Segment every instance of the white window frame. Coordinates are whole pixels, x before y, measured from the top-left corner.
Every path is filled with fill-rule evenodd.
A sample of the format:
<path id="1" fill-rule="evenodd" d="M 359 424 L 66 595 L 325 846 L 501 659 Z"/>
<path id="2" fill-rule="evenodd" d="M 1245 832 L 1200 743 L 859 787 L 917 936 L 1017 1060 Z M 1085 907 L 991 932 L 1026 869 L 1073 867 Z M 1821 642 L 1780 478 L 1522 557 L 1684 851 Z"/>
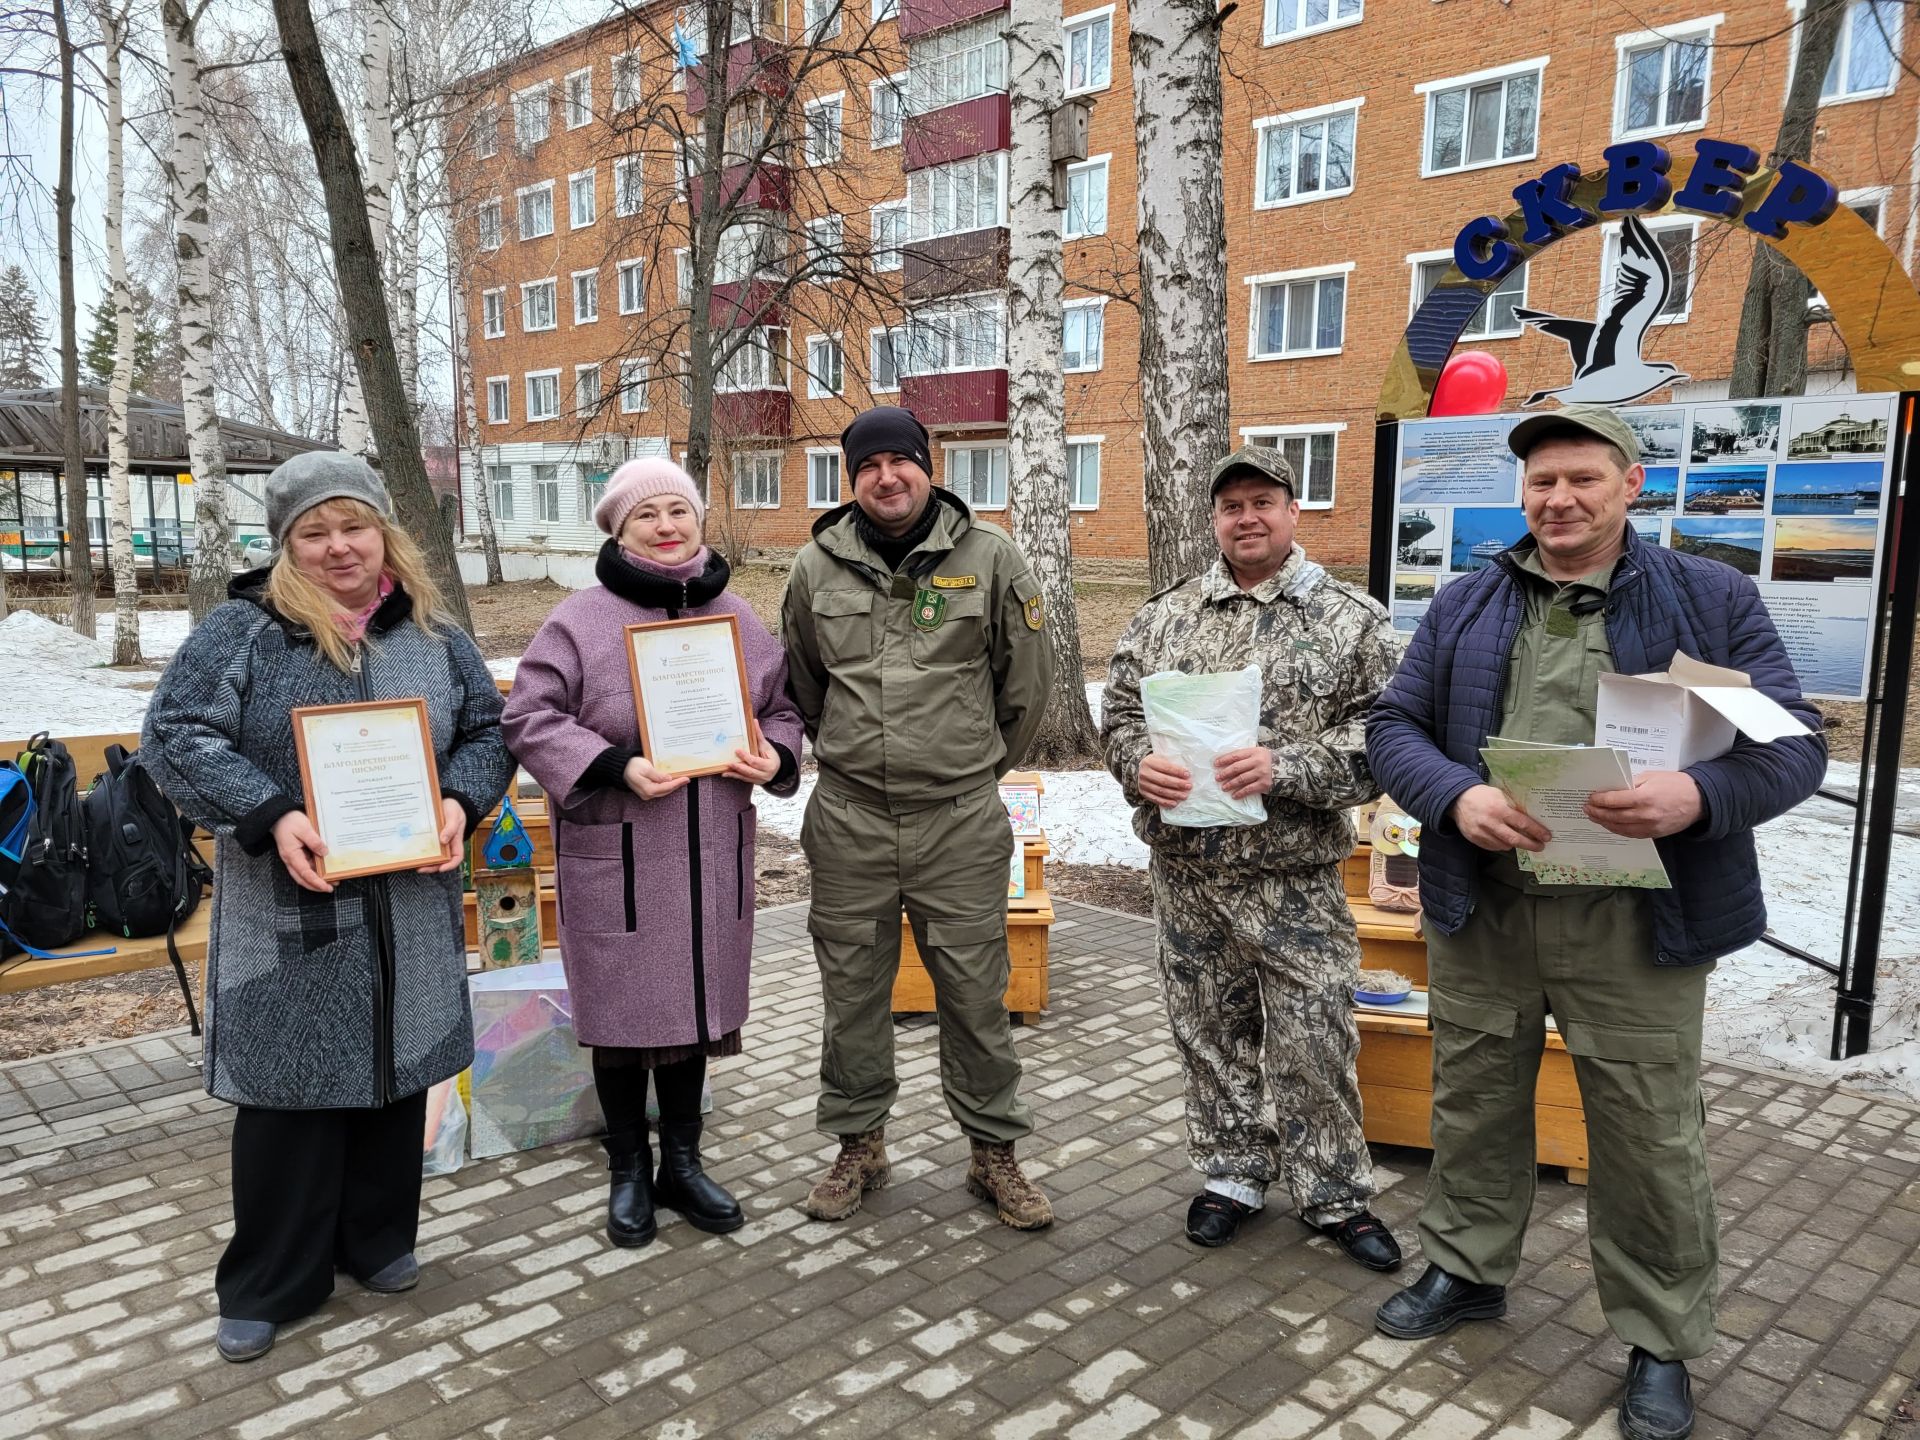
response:
<path id="1" fill-rule="evenodd" d="M 1450 249 L 1409 253 L 1405 258 L 1409 267 L 1410 283 L 1409 319 L 1418 310 L 1423 298 L 1420 291 L 1420 275 L 1423 267 L 1438 261 L 1453 262 L 1454 252 Z M 1474 332 L 1471 327 L 1460 334 L 1460 340 L 1493 340 L 1519 337 L 1524 333 L 1525 326 L 1516 322 L 1511 328 L 1494 331 Z M 1528 265 L 1523 263 L 1501 280 L 1502 286 L 1515 275 L 1520 276 L 1520 291 L 1516 304 L 1525 306 Z M 1487 297 L 1490 301 L 1493 292 L 1488 292 Z"/>
<path id="2" fill-rule="evenodd" d="M 986 15 L 914 40 L 909 68 L 908 114 L 925 114 L 973 99 L 1007 92 L 1008 58 L 1006 41 L 1001 31 L 1005 19 L 997 15 Z M 980 57 L 978 65 L 969 62 L 976 52 Z"/>
<path id="3" fill-rule="evenodd" d="M 835 447 L 808 447 L 805 452 L 806 462 L 807 506 L 808 510 L 827 510 L 835 508 L 842 503 L 840 496 L 845 483 L 841 472 L 843 463 L 840 450 Z M 834 496 L 829 500 L 821 500 L 816 493 L 816 461 L 831 461 L 834 484 Z"/>
<path id="4" fill-rule="evenodd" d="M 1091 503 L 1074 498 L 1076 477 L 1070 468 L 1068 474 L 1069 511 L 1087 512 L 1099 510 L 1105 434 L 1068 435 L 1065 439 L 1070 467 L 1073 448 L 1077 446 L 1091 447 L 1094 452 L 1094 497 Z"/>
<path id="5" fill-rule="evenodd" d="M 1689 267 L 1685 306 L 1680 312 L 1656 314 L 1650 323 L 1656 326 L 1684 323 L 1690 318 L 1700 279 L 1699 250 L 1701 221 L 1697 218 L 1668 215 L 1643 217 L 1642 222 L 1654 236 L 1657 244 L 1660 232 L 1685 229 L 1689 232 Z M 1602 313 L 1611 300 L 1613 261 L 1619 242 L 1621 223 L 1616 221 L 1602 224 L 1602 262 L 1599 268 L 1599 288 L 1596 313 Z"/>
<path id="6" fill-rule="evenodd" d="M 1339 355 L 1344 348 L 1346 310 L 1351 298 L 1351 273 L 1355 268 L 1355 261 L 1340 264 L 1269 273 L 1245 277 L 1244 283 L 1249 289 L 1249 335 L 1248 358 L 1250 362 L 1263 362 Z M 1261 353 L 1259 347 L 1261 311 L 1260 294 L 1264 287 L 1298 281 L 1327 279 L 1336 276 L 1349 277 L 1343 293 L 1342 310 L 1341 345 L 1329 348 L 1319 347 Z M 1316 285 L 1316 333 L 1317 329 L 1318 289 Z"/>
<path id="7" fill-rule="evenodd" d="M 1324 499 L 1313 499 L 1297 495 L 1302 510 L 1330 510 L 1334 507 L 1337 493 L 1337 471 L 1340 437 L 1348 427 L 1345 421 L 1242 426 L 1239 432 L 1242 445 L 1260 443 L 1259 437 L 1308 437 L 1328 433 L 1334 438 L 1333 457 L 1329 462 L 1328 493 Z M 1310 486 L 1312 477 L 1307 477 L 1302 488 Z"/>
<path id="8" fill-rule="evenodd" d="M 611 107 L 617 113 L 633 108 L 641 102 L 644 71 L 640 52 L 633 50 L 614 54 L 610 57 Z"/>
<path id="9" fill-rule="evenodd" d="M 492 425 L 511 424 L 510 394 L 510 375 L 487 376 L 485 382 L 486 404 L 486 423 Z"/>
<path id="10" fill-rule="evenodd" d="M 644 357 L 621 360 L 618 371 L 619 381 L 619 399 L 618 406 L 620 414 L 635 414 L 649 410 L 650 361 Z"/>
<path id="11" fill-rule="evenodd" d="M 829 213 L 803 222 L 801 237 L 802 250 L 801 262 L 808 270 L 808 281 L 815 284 L 826 284 L 848 277 L 849 271 L 846 261 L 845 216 Z"/>
<path id="12" fill-rule="evenodd" d="M 897 20 L 899 13 L 899 0 L 872 0 L 871 14 L 872 22 L 876 24 L 889 20 Z"/>
<path id="13" fill-rule="evenodd" d="M 643 259 L 635 258 L 616 262 L 617 305 L 619 315 L 628 315 L 645 313 L 645 268 Z M 638 277 L 631 285 L 638 303 L 629 308 L 629 275 Z"/>
<path id="14" fill-rule="evenodd" d="M 560 372 L 557 367 L 543 370 L 525 372 L 524 378 L 524 394 L 526 402 L 528 423 L 559 419 L 560 407 L 558 383 Z M 535 410 L 535 381 L 551 381 L 553 393 L 551 412 L 546 412 Z"/>
<path id="15" fill-rule="evenodd" d="M 906 316 L 907 362 L 901 372 L 907 375 L 976 373 L 1007 368 L 1007 304 L 1005 291 L 991 291 L 947 298 L 939 302 L 917 307 Z M 993 314 L 996 345 L 986 364 L 943 365 L 922 370 L 917 363 L 914 329 L 916 325 L 928 325 L 938 317 L 963 310 L 988 311 Z"/>
<path id="16" fill-rule="evenodd" d="M 1001 490 L 996 502 L 992 493 L 991 460 L 989 464 L 988 502 L 977 503 L 972 497 L 972 480 L 969 476 L 969 494 L 963 498 L 974 511 L 1003 511 L 1007 508 L 1009 484 L 1006 473 L 1009 467 L 1009 448 L 1007 440 L 989 441 L 968 440 L 942 442 L 942 486 L 951 490 L 953 457 L 956 452 L 997 452 L 1001 457 Z"/>
<path id="17" fill-rule="evenodd" d="M 645 185 L 644 178 L 643 155 L 631 154 L 615 157 L 612 164 L 612 182 L 615 216 L 626 217 L 639 214 L 643 206 Z"/>
<path id="18" fill-rule="evenodd" d="M 903 72 L 869 81 L 869 121 L 870 149 L 891 148 L 903 144 L 906 114 L 907 72 Z M 895 96 L 895 121 L 891 138 L 882 139 L 878 120 L 881 113 L 880 98 L 884 91 Z"/>
<path id="19" fill-rule="evenodd" d="M 781 471 L 784 457 L 783 452 L 778 450 L 737 451 L 733 458 L 733 508 L 737 510 L 758 509 L 780 509 Z M 771 476 L 771 498 L 757 498 L 751 501 L 742 500 L 741 475 L 743 461 L 758 473 L 764 464 Z M 756 494 L 762 489 L 757 482 L 764 477 L 761 472 L 754 476 Z"/>
<path id="20" fill-rule="evenodd" d="M 533 524 L 543 527 L 560 523 L 561 467 L 557 462 L 538 461 L 530 464 L 530 491 L 533 502 Z M 544 477 L 542 472 L 547 472 L 550 478 Z"/>
<path id="21" fill-rule="evenodd" d="M 1893 94 L 1897 88 L 1903 68 L 1901 49 L 1904 38 L 1905 3 L 1893 8 L 1894 22 L 1886 35 L 1894 58 L 1887 85 L 1853 92 L 1845 89 L 1846 62 L 1850 51 L 1854 16 L 1862 0 L 1852 0 L 1842 21 L 1842 28 L 1830 66 L 1838 66 L 1842 88 L 1832 96 L 1822 95 L 1817 104 L 1822 108 L 1884 98 Z M 1785 85 L 1790 89 L 1794 70 L 1797 64 L 1801 23 L 1804 19 L 1805 0 L 1786 0 L 1793 23 Z M 1824 92 L 1825 76 L 1821 86 Z"/>
<path id="22" fill-rule="evenodd" d="M 717 368 L 713 380 L 713 393 L 754 393 L 789 390 L 789 362 L 787 331 L 782 325 L 750 327 L 759 334 L 759 344 L 744 344 Z M 761 356 L 756 372 L 746 377 L 745 383 L 735 383 L 735 377 L 728 375 L 728 367 L 740 364 L 745 356 Z"/>
<path id="23" fill-rule="evenodd" d="M 812 333 L 805 338 L 806 398 L 811 399 L 829 399 L 843 395 L 845 387 L 845 358 L 841 333 Z M 834 383 L 828 386 L 815 370 L 814 353 L 816 344 L 831 347 L 832 379 Z"/>
<path id="24" fill-rule="evenodd" d="M 563 89 L 563 119 L 566 130 L 580 129 L 591 123 L 593 118 L 592 70 L 589 66 L 568 73 L 565 77 Z M 584 107 L 576 106 L 575 84 L 583 80 L 585 88 Z"/>
<path id="25" fill-rule="evenodd" d="M 1008 151 L 995 151 L 913 171 L 908 176 L 908 240 L 919 241 L 993 228 L 1003 228 L 1007 225 Z M 949 229 L 934 229 L 934 189 L 936 185 L 955 187 L 959 167 L 973 167 L 976 202 L 968 223 Z M 995 194 L 993 211 L 985 224 L 980 223 L 977 199 L 979 176 L 989 168 L 992 172 Z M 927 201 L 923 210 L 914 205 L 916 186 Z M 957 204 L 949 204 L 957 222 Z"/>
<path id="26" fill-rule="evenodd" d="M 1655 29 L 1615 36 L 1616 64 L 1612 126 L 1614 139 L 1653 138 L 1703 130 L 1709 122 L 1713 97 L 1713 38 L 1726 16 L 1721 12 Z M 1703 73 L 1701 113 L 1697 119 L 1675 123 L 1665 122 L 1643 128 L 1627 129 L 1626 122 L 1630 54 L 1637 49 L 1693 42 L 1703 44 L 1707 63 Z M 1663 57 L 1662 76 L 1670 74 L 1670 57 Z M 1668 86 L 1661 86 L 1661 106 L 1664 114 Z"/>
<path id="27" fill-rule="evenodd" d="M 897 393 L 901 387 L 900 381 L 907 371 L 906 359 L 908 352 L 907 330 L 905 324 L 890 326 L 877 326 L 869 329 L 868 371 L 868 392 L 875 395 Z M 894 383 L 889 386 L 879 384 L 878 343 L 882 336 L 886 337 L 894 368 Z"/>
<path id="28" fill-rule="evenodd" d="M 1544 72 L 1551 59 L 1549 54 L 1525 60 L 1418 84 L 1413 89 L 1422 98 L 1424 114 L 1420 162 L 1422 177 L 1449 175 L 1523 162 L 1536 158 L 1539 152 L 1541 113 L 1545 95 Z M 1458 90 L 1469 90 L 1496 82 L 1502 83 L 1500 132 L 1504 144 L 1504 123 L 1508 97 L 1505 82 L 1531 73 L 1536 76 L 1533 144 L 1525 153 L 1443 167 L 1433 167 L 1432 160 L 1436 104 L 1440 96 Z M 1471 120 L 1470 112 L 1463 114 L 1462 155 L 1466 154 L 1467 128 Z"/>
<path id="29" fill-rule="evenodd" d="M 1111 153 L 1088 157 L 1087 161 L 1070 163 L 1067 168 L 1068 205 L 1061 214 L 1062 237 L 1067 240 L 1093 237 L 1106 234 L 1111 194 Z M 1101 175 L 1102 204 L 1098 228 L 1071 229 L 1073 182 L 1097 173 Z"/>
<path id="30" fill-rule="evenodd" d="M 673 181 L 673 192 L 675 199 L 683 202 L 688 199 L 688 183 L 690 176 L 689 162 L 684 139 L 676 139 L 672 142 L 672 154 L 671 158 Z"/>
<path id="31" fill-rule="evenodd" d="M 546 277 L 545 279 L 521 283 L 522 333 L 541 333 L 557 330 L 557 277 Z M 529 324 L 530 315 L 529 304 L 531 293 L 544 287 L 548 292 L 548 321 L 544 324 Z"/>
<path id="32" fill-rule="evenodd" d="M 1264 0 L 1262 18 L 1262 45 L 1267 46 L 1278 45 L 1360 24 L 1364 18 L 1364 2 L 1354 14 L 1343 16 L 1338 13 L 1343 0 L 1328 0 L 1329 19 L 1314 25 L 1301 25 L 1289 30 L 1276 30 L 1271 22 L 1277 4 L 1292 6 L 1297 14 L 1304 0 Z"/>
<path id="33" fill-rule="evenodd" d="M 470 131 L 471 151 L 473 158 L 479 160 L 491 159 L 497 156 L 499 148 L 499 126 L 500 114 L 498 104 L 487 104 L 476 109 Z"/>
<path id="34" fill-rule="evenodd" d="M 485 487 L 493 519 L 512 521 L 515 517 L 515 489 L 512 465 L 501 461 L 485 462 L 482 467 L 482 483 Z"/>
<path id="35" fill-rule="evenodd" d="M 572 173 L 568 176 L 569 189 L 568 215 L 570 231 L 582 230 L 591 227 L 597 220 L 598 211 L 597 190 L 597 167 L 591 167 Z M 587 215 L 582 219 L 578 203 L 581 193 L 580 184 L 584 180 L 586 184 Z"/>
<path id="36" fill-rule="evenodd" d="M 598 322 L 599 317 L 599 271 L 595 269 L 573 271 L 570 276 L 573 308 L 573 324 L 577 326 Z M 581 305 L 584 297 L 589 303 L 585 306 Z M 591 282 L 583 285 L 583 281 Z"/>
<path id="37" fill-rule="evenodd" d="M 838 91 L 816 97 L 806 102 L 803 108 L 802 150 L 805 163 L 810 166 L 826 166 L 839 163 L 844 154 L 845 91 Z M 815 116 L 833 114 L 830 153 L 816 149 L 816 141 L 826 137 L 816 129 Z"/>
<path id="38" fill-rule="evenodd" d="M 501 249 L 504 239 L 503 201 L 497 196 L 479 204 L 475 210 L 476 232 L 476 241 L 480 249 L 490 251 Z"/>
<path id="39" fill-rule="evenodd" d="M 516 228 L 520 241 L 551 237 L 555 232 L 556 218 L 554 211 L 554 181 L 548 180 L 516 189 Z M 528 233 L 525 217 L 525 200 L 534 195 L 544 195 L 546 206 L 546 229 Z"/>
<path id="40" fill-rule="evenodd" d="M 1067 97 L 1099 93 L 1109 89 L 1112 83 L 1112 57 L 1113 21 L 1117 6 L 1110 4 L 1064 17 L 1062 24 L 1062 76 L 1065 87 L 1062 93 Z M 1091 35 L 1104 20 L 1107 30 L 1106 78 L 1102 82 L 1074 87 L 1070 78 L 1072 69 L 1071 54 L 1073 40 L 1077 32 L 1085 31 Z M 1089 72 L 1091 68 L 1091 38 L 1089 44 Z"/>
<path id="41" fill-rule="evenodd" d="M 484 339 L 499 339 L 505 337 L 505 287 L 496 287 L 481 291 L 482 305 L 482 335 Z"/>
<path id="42" fill-rule="evenodd" d="M 800 37 L 802 45 L 819 45 L 823 42 L 836 38 L 841 34 L 843 7 L 840 0 L 802 0 Z M 816 14 L 810 20 L 806 12 L 818 8 L 824 9 L 824 13 Z"/>
<path id="43" fill-rule="evenodd" d="M 903 197 L 874 204 L 870 210 L 870 258 L 872 270 L 877 273 L 888 273 L 901 270 L 904 264 L 904 249 L 907 243 L 911 220 L 907 200 Z M 897 217 L 895 237 L 891 245 L 884 244 L 880 233 L 882 213 Z"/>
<path id="44" fill-rule="evenodd" d="M 530 154 L 551 135 L 551 81 L 542 81 L 513 93 L 513 108 L 516 151 L 524 155 Z M 540 134 L 529 139 L 524 135 L 521 120 L 523 112 L 531 115 L 537 102 L 541 119 Z"/>
<path id="45" fill-rule="evenodd" d="M 599 362 L 577 363 L 574 368 L 573 408 L 576 414 L 584 416 L 598 411 L 604 397 L 602 367 Z M 593 393 L 590 403 L 582 390 L 582 380 L 590 374 L 593 378 Z"/>
<path id="46" fill-rule="evenodd" d="M 692 267 L 690 251 L 686 246 L 674 249 L 676 292 L 676 304 L 683 307 L 691 304 L 692 278 Z"/>
<path id="47" fill-rule="evenodd" d="M 1366 102 L 1365 96 L 1256 119 L 1253 123 L 1255 137 L 1253 175 L 1255 210 L 1283 208 L 1343 197 L 1352 193 L 1357 183 L 1358 125 L 1359 112 Z M 1297 181 L 1298 152 L 1297 135 L 1294 146 L 1294 175 L 1290 181 L 1290 193 L 1287 197 L 1271 200 L 1263 198 L 1267 146 L 1275 133 L 1325 121 L 1330 131 L 1332 119 L 1350 112 L 1354 118 L 1353 152 L 1350 156 L 1348 185 L 1335 189 L 1325 187 L 1325 149 L 1322 153 L 1322 188 L 1304 195 L 1299 192 Z"/>
<path id="48" fill-rule="evenodd" d="M 1088 299 L 1077 299 L 1063 302 L 1063 374 L 1096 373 L 1104 368 L 1104 311 L 1108 302 L 1104 296 Z M 1067 314 L 1074 312 L 1090 313 L 1098 317 L 1100 337 L 1097 364 L 1069 365 L 1065 364 L 1064 341 L 1064 332 Z"/>

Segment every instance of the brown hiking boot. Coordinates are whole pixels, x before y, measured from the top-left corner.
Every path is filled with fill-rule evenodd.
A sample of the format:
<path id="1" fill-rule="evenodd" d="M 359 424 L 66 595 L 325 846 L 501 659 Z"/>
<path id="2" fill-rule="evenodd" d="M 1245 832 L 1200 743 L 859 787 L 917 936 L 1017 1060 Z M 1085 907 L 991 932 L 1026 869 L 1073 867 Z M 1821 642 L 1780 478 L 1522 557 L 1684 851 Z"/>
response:
<path id="1" fill-rule="evenodd" d="M 840 1136 L 840 1150 L 827 1174 L 813 1187 L 801 1208 L 812 1218 L 825 1221 L 845 1220 L 859 1210 L 864 1192 L 884 1187 L 890 1177 L 890 1167 L 884 1144 L 884 1126 L 861 1134 Z"/>
<path id="2" fill-rule="evenodd" d="M 975 1195 L 995 1202 L 1000 1222 L 1018 1230 L 1035 1230 L 1047 1227 L 1053 1220 L 1051 1206 L 1045 1194 L 1024 1175 L 1015 1159 L 1012 1143 L 993 1143 L 972 1139 L 972 1158 L 967 1178 L 967 1188 Z"/>

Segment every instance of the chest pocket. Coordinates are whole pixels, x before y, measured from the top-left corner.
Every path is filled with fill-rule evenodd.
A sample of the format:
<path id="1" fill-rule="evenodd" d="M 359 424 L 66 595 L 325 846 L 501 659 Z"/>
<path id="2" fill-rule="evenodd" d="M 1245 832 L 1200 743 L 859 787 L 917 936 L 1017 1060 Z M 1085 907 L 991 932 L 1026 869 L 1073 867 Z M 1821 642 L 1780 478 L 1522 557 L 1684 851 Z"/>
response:
<path id="1" fill-rule="evenodd" d="M 819 592 L 814 595 L 812 605 L 816 637 L 822 660 L 830 664 L 859 661 L 869 658 L 873 652 L 872 613 L 876 596 L 870 591 L 846 588 Z"/>
<path id="2" fill-rule="evenodd" d="M 911 654 L 916 665 L 930 668 L 972 663 L 984 657 L 987 649 L 986 624 L 986 596 L 978 590 L 949 593 L 940 623 L 930 631 L 914 626 L 911 635 Z"/>

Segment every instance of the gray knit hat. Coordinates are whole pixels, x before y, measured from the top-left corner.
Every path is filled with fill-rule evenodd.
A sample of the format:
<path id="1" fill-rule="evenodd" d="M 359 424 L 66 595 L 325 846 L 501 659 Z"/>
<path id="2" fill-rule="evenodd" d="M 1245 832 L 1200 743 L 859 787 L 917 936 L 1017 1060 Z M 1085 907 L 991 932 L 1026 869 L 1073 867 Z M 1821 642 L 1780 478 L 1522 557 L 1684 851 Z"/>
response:
<path id="1" fill-rule="evenodd" d="M 364 502 L 385 518 L 392 515 L 391 503 L 381 479 L 363 458 L 344 452 L 315 451 L 296 454 L 276 468 L 266 479 L 265 500 L 268 526 L 277 545 L 283 545 L 289 529 L 301 514 L 328 500 L 348 498 Z"/>

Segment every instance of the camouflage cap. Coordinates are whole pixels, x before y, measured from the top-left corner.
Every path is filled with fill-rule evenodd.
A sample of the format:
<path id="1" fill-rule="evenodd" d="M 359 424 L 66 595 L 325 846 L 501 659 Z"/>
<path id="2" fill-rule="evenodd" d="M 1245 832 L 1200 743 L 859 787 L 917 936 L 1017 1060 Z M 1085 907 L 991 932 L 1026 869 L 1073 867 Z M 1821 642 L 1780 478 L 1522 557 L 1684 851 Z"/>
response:
<path id="1" fill-rule="evenodd" d="M 1592 404 L 1575 404 L 1528 416 L 1513 427 L 1507 439 L 1511 451 L 1524 461 L 1531 449 L 1542 440 L 1557 435 L 1576 434 L 1600 439 L 1614 446 L 1625 456 L 1629 465 L 1640 463 L 1642 453 L 1638 437 L 1612 408 Z"/>
<path id="2" fill-rule="evenodd" d="M 1211 477 L 1210 498 L 1216 495 L 1223 485 L 1236 478 L 1263 479 L 1284 486 L 1292 497 L 1298 498 L 1293 468 L 1280 451 L 1270 446 L 1247 445 L 1225 457 L 1214 466 Z"/>

